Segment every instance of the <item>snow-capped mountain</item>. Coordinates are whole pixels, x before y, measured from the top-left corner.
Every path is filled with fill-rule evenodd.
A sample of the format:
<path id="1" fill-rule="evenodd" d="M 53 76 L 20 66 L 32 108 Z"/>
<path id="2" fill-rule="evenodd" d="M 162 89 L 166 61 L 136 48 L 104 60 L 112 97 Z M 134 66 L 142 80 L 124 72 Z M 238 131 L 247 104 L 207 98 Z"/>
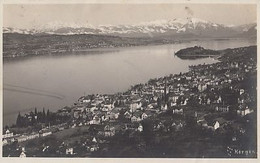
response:
<path id="1" fill-rule="evenodd" d="M 256 23 L 248 25 L 239 26 L 225 25 L 215 23 L 208 21 L 196 18 L 178 19 L 164 20 L 159 20 L 131 25 L 103 25 L 95 26 L 88 24 L 76 24 L 56 22 L 49 23 L 44 26 L 35 28 L 30 30 L 23 29 L 5 28 L 3 30 L 4 33 L 12 33 L 33 34 L 37 34 L 41 33 L 50 34 L 68 35 L 79 34 L 91 34 L 110 35 L 128 37 L 161 37 L 181 36 L 186 35 L 190 36 L 203 37 L 221 37 L 234 36 L 248 31 L 254 24 L 256 27 Z"/>
<path id="2" fill-rule="evenodd" d="M 20 29 L 8 27 L 3 27 L 3 33 L 13 33 L 28 34 L 33 34 L 39 32 L 33 29 L 31 30 L 25 29 Z"/>
<path id="3" fill-rule="evenodd" d="M 240 31 L 247 32 L 250 28 L 255 27 L 256 27 L 256 22 L 248 24 L 246 24 L 237 26 L 233 26 L 232 28 L 237 31 Z"/>
<path id="4" fill-rule="evenodd" d="M 250 24 L 243 28 L 242 29 L 243 33 L 239 34 L 243 37 L 245 37 L 256 38 L 257 34 L 257 27 L 256 23 L 254 24 Z"/>

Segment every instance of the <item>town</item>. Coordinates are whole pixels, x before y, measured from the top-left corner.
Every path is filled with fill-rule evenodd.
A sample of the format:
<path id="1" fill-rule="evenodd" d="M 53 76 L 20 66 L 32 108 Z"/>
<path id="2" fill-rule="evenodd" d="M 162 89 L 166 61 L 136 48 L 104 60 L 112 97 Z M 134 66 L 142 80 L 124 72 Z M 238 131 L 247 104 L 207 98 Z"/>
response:
<path id="1" fill-rule="evenodd" d="M 41 111 L 37 108 L 25 115 L 18 114 L 16 125 L 4 127 L 3 141 L 3 157 L 131 157 L 190 158 L 256 158 L 257 154 L 257 128 L 257 92 L 256 88 L 257 68 L 257 57 L 256 46 L 223 50 L 218 57 L 219 62 L 213 64 L 191 65 L 188 72 L 151 79 L 147 83 L 134 85 L 127 91 L 110 95 L 106 94 L 85 95 L 81 97 L 71 106 L 67 106 L 54 112 L 45 109 Z"/>

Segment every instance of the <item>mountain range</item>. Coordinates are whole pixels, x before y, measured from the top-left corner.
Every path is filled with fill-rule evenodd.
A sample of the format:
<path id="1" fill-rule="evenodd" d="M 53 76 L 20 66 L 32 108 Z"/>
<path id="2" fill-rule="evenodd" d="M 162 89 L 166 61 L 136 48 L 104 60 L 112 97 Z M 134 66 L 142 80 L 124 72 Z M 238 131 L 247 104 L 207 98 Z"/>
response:
<path id="1" fill-rule="evenodd" d="M 21 34 L 42 35 L 67 35 L 84 34 L 107 35 L 117 36 L 124 37 L 142 37 L 163 38 L 172 37 L 179 38 L 220 38 L 239 37 L 256 38 L 257 24 L 255 23 L 248 24 L 236 26 L 232 25 L 226 25 L 214 23 L 209 21 L 203 20 L 196 18 L 190 18 L 184 19 L 176 18 L 178 19 L 164 20 L 159 20 L 130 25 L 103 25 L 95 26 L 87 24 L 88 25 L 83 25 L 64 23 L 58 23 L 60 22 L 46 24 L 45 26 L 32 29 L 20 29 L 8 27 L 4 27 L 3 30 L 4 33 L 17 33 Z"/>

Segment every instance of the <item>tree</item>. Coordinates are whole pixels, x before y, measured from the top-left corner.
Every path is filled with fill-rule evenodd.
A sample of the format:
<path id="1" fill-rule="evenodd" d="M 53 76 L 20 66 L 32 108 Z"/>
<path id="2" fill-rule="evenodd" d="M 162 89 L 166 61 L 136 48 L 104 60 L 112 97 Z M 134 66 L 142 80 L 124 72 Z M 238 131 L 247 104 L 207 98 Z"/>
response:
<path id="1" fill-rule="evenodd" d="M 198 133 L 196 132 L 197 130 L 196 131 L 197 124 L 196 126 L 197 123 L 196 118 L 192 116 L 185 116 L 186 127 L 188 131 L 192 131 L 190 132 L 196 134 L 194 133 Z"/>
<path id="2" fill-rule="evenodd" d="M 9 129 L 9 126 L 7 124 L 4 128 L 5 130 Z"/>
<path id="3" fill-rule="evenodd" d="M 188 100 L 187 105 L 190 106 L 197 106 L 198 104 L 198 99 L 197 99 L 193 96 L 191 96 Z"/>
<path id="4" fill-rule="evenodd" d="M 36 106 L 35 108 L 35 112 L 34 112 L 36 116 L 38 113 Z"/>
<path id="5" fill-rule="evenodd" d="M 181 96 L 179 97 L 178 98 L 176 102 L 177 105 L 180 105 L 182 101 L 182 97 Z"/>
<path id="6" fill-rule="evenodd" d="M 16 126 L 21 127 L 22 127 L 22 117 L 20 113 L 20 111 L 17 117 L 16 124 Z"/>
<path id="7" fill-rule="evenodd" d="M 114 104 L 115 108 L 116 107 L 120 106 L 120 101 L 118 100 L 116 100 Z"/>
<path id="8" fill-rule="evenodd" d="M 159 96 L 157 100 L 157 105 L 160 106 L 161 106 L 162 102 L 161 98 Z"/>
<path id="9" fill-rule="evenodd" d="M 154 136 L 153 129 L 153 125 L 152 121 L 147 119 L 148 120 L 144 120 L 142 123 L 143 129 L 143 134 L 144 140 L 145 140 L 147 144 L 151 144 L 153 142 Z"/>
<path id="10" fill-rule="evenodd" d="M 197 86 L 194 86 L 191 91 L 194 93 L 198 93 L 199 91 Z"/>
<path id="11" fill-rule="evenodd" d="M 45 108 L 43 108 L 42 121 L 43 122 L 45 122 L 46 118 Z"/>
<path id="12" fill-rule="evenodd" d="M 47 115 L 47 120 L 50 116 L 50 112 L 48 108 L 47 112 L 46 117 Z"/>

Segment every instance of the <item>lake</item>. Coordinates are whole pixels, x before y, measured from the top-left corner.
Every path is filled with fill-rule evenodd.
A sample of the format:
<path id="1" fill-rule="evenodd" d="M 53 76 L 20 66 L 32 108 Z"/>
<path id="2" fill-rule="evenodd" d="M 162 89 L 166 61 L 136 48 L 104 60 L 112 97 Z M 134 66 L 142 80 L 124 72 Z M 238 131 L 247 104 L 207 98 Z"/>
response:
<path id="1" fill-rule="evenodd" d="M 183 48 L 190 47 L 195 45 L 217 50 L 222 49 L 239 47 L 252 45 L 256 45 L 256 41 L 244 40 L 220 40 L 218 41 L 195 41 L 183 43 L 167 45 L 148 46 L 110 49 L 102 49 L 102 52 L 84 52 L 75 54 L 58 56 L 44 56 L 30 57 L 23 59 L 17 59 L 12 61 L 4 62 L 3 67 L 3 82 L 4 86 L 3 97 L 3 115 L 4 125 L 9 125 L 14 123 L 19 112 L 23 114 L 28 112 L 36 107 L 40 110 L 43 108 L 55 111 L 65 106 L 72 105 L 80 96 L 90 94 L 110 94 L 125 91 L 132 85 L 147 82 L 149 79 L 188 71 L 188 65 L 216 63 L 217 61 L 211 58 L 207 58 L 194 60 L 183 60 L 175 56 L 174 53 Z"/>

